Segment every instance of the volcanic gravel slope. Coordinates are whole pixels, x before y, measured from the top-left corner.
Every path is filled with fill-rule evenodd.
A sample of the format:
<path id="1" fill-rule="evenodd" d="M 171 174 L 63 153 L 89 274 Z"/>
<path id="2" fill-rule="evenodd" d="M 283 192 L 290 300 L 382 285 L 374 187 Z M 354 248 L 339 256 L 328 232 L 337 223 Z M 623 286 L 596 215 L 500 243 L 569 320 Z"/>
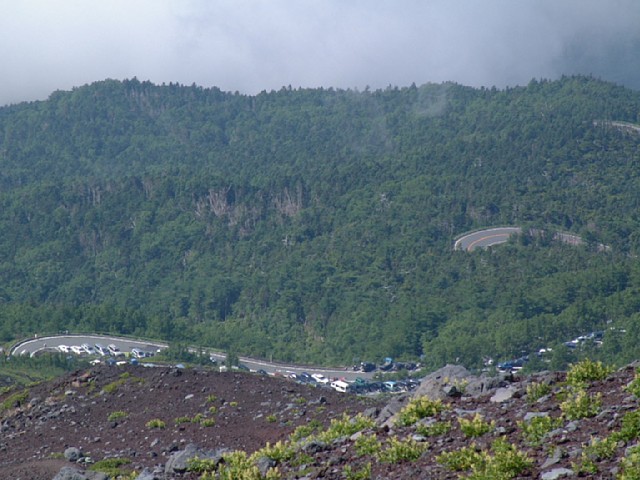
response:
<path id="1" fill-rule="evenodd" d="M 380 412 L 381 399 L 362 398 L 298 384 L 289 380 L 242 373 L 219 373 L 159 368 L 105 368 L 72 374 L 56 381 L 32 387 L 19 406 L 1 412 L 0 478 L 52 479 L 62 466 L 71 464 L 59 456 L 68 447 L 79 447 L 94 460 L 116 456 L 131 459 L 130 467 L 140 471 L 145 467 L 163 466 L 172 454 L 191 442 L 205 449 L 240 449 L 250 453 L 270 443 L 287 439 L 295 427 L 316 420 L 326 428 L 332 419 L 361 412 Z M 296 458 L 277 465 L 282 478 L 325 479 L 363 478 L 382 479 L 464 479 L 471 471 L 453 472 L 437 461 L 438 455 L 474 445 L 475 450 L 489 452 L 496 439 L 505 439 L 532 462 L 514 478 L 522 479 L 560 478 L 546 475 L 571 471 L 575 476 L 588 457 L 592 462 L 589 473 L 583 471 L 579 477 L 615 479 L 623 469 L 623 460 L 640 438 L 640 406 L 636 396 L 626 387 L 636 380 L 636 364 L 611 372 L 605 379 L 584 382 L 585 393 L 599 402 L 597 412 L 585 418 L 570 419 L 559 405 L 572 396 L 563 372 L 546 373 L 524 378 L 485 379 L 479 384 L 472 377 L 469 385 L 482 385 L 477 395 L 460 380 L 441 375 L 430 390 L 442 398 L 446 409 L 411 426 L 399 426 L 392 414 L 408 404 L 410 394 L 395 396 L 382 410 L 375 424 L 357 433 L 326 442 L 297 443 Z M 424 446 L 424 452 L 418 458 L 387 460 L 358 448 L 358 437 L 375 439 L 384 452 L 395 440 L 411 440 Z M 538 443 L 524 439 L 522 421 L 536 416 L 547 416 L 555 419 L 555 427 Z M 632 417 L 634 422 L 627 424 L 626 439 L 615 442 L 613 451 L 606 455 L 586 455 L 593 438 L 604 439 L 621 430 L 625 421 Z M 490 432 L 472 439 L 464 431 L 458 419 L 472 419 L 477 413 L 491 425 Z M 449 423 L 451 428 L 447 433 L 424 434 L 424 427 L 434 422 Z M 531 386 L 549 386 L 547 394 L 535 399 L 527 389 Z M 165 421 L 165 429 L 151 428 L 146 424 L 153 419 Z M 193 472 L 165 477 L 191 480 L 199 477 Z M 213 419 L 216 425 L 208 426 L 193 419 Z M 371 476 L 357 476 L 355 472 L 365 471 L 370 463 Z"/>
<path id="2" fill-rule="evenodd" d="M 171 453 L 192 442 L 205 449 L 243 450 L 250 453 L 270 443 L 287 438 L 294 428 L 315 419 L 326 426 L 331 419 L 344 413 L 351 415 L 366 408 L 372 402 L 326 389 L 302 385 L 286 379 L 247 373 L 203 371 L 192 369 L 124 367 L 100 367 L 71 374 L 59 379 L 31 387 L 23 399 L 0 413 L 0 479 L 52 479 L 62 465 L 71 465 L 60 458 L 67 447 L 78 447 L 95 461 L 110 457 L 124 457 L 132 460 L 131 468 L 138 469 L 164 464 Z M 146 424 L 154 420 L 165 422 L 165 428 L 152 428 Z M 11 392 L 0 396 L 2 402 L 21 392 Z"/>

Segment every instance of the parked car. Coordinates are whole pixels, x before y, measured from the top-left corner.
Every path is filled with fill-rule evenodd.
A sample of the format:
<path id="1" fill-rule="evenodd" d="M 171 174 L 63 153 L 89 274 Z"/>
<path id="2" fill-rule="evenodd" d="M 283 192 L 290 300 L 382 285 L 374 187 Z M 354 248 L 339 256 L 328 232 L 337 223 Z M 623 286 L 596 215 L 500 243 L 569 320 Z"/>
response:
<path id="1" fill-rule="evenodd" d="M 133 348 L 131 351 L 131 355 L 136 359 L 145 358 L 146 354 L 143 350 L 137 348 Z"/>
<path id="2" fill-rule="evenodd" d="M 74 345 L 70 347 L 71 350 L 74 354 L 79 355 L 85 353 L 84 349 L 80 346 L 76 345 Z"/>
<path id="3" fill-rule="evenodd" d="M 338 380 L 331 382 L 330 386 L 335 390 L 342 393 L 346 393 L 349 386 L 350 385 L 346 382 L 341 380 Z"/>
<path id="4" fill-rule="evenodd" d="M 60 352 L 65 353 L 69 353 L 70 349 L 69 346 L 62 344 L 60 346 L 59 344 L 57 348 Z"/>
<path id="5" fill-rule="evenodd" d="M 109 353 L 113 356 L 120 356 L 124 355 L 124 353 L 120 351 L 120 349 L 114 344 L 110 344 L 109 346 L 108 344 L 108 349 Z"/>
<path id="6" fill-rule="evenodd" d="M 95 347 L 95 350 L 99 355 L 104 356 L 109 355 L 107 348 L 102 345 L 98 343 L 96 343 L 94 347 Z"/>
<path id="7" fill-rule="evenodd" d="M 315 380 L 315 381 L 322 384 L 326 384 L 329 383 L 329 379 L 327 378 L 323 375 L 318 373 L 315 373 L 310 376 Z"/>
<path id="8" fill-rule="evenodd" d="M 91 355 L 95 354 L 95 349 L 90 345 L 86 343 L 84 343 L 81 347 L 84 351 L 86 354 Z"/>

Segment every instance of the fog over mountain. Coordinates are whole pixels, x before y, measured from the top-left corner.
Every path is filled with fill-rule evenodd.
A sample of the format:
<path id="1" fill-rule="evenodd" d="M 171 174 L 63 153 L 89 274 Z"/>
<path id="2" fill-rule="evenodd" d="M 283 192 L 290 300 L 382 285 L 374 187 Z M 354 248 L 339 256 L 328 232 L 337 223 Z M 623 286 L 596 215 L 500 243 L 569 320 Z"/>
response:
<path id="1" fill-rule="evenodd" d="M 288 86 L 298 87 L 379 88 L 431 82 L 452 81 L 473 86 L 510 86 L 526 83 L 533 78 L 556 78 L 563 74 L 584 73 L 640 89 L 640 3 L 636 0 L 526 0 L 522 1 L 498 0 L 449 2 L 445 0 L 349 1 L 298 2 L 291 0 L 191 0 L 179 2 L 151 0 L 97 2 L 27 0 L 5 3 L 0 18 L 0 61 L 3 66 L 0 105 L 45 98 L 54 90 L 70 88 L 106 78 L 122 79 L 135 77 L 157 83 L 178 82 L 252 94 Z"/>

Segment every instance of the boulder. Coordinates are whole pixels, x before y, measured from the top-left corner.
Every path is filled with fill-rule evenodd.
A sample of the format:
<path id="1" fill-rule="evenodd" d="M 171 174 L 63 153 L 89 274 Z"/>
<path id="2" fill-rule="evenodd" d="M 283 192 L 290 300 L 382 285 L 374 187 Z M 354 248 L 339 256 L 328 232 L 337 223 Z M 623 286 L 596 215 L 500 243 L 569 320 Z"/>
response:
<path id="1" fill-rule="evenodd" d="M 75 447 L 68 447 L 64 452 L 64 458 L 71 462 L 77 462 L 83 455 L 80 449 Z"/>
<path id="2" fill-rule="evenodd" d="M 169 476 L 178 473 L 183 473 L 187 471 L 189 461 L 194 458 L 213 460 L 216 465 L 222 461 L 222 454 L 228 450 L 226 449 L 219 449 L 212 451 L 200 449 L 196 444 L 188 444 L 184 450 L 177 451 L 170 456 L 165 466 L 165 474 Z"/>

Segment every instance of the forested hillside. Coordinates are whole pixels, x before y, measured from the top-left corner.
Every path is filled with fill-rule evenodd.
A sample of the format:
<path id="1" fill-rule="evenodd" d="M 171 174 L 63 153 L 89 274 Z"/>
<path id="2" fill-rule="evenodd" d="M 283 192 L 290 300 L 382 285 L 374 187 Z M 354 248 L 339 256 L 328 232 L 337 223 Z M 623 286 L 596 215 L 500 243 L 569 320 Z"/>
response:
<path id="1" fill-rule="evenodd" d="M 507 358 L 595 330 L 611 331 L 595 354 L 617 362 L 637 357 L 640 340 L 640 134 L 613 126 L 610 121 L 640 123 L 640 93 L 591 78 L 569 77 L 556 81 L 532 81 L 528 86 L 504 90 L 471 88 L 453 84 L 432 84 L 372 91 L 285 88 L 252 96 L 195 87 L 109 80 L 51 95 L 49 100 L 0 108 L 0 339 L 65 330 L 127 333 L 210 346 L 276 359 L 331 363 L 384 357 L 419 358 L 432 368 L 457 359 L 471 368 L 482 364 L 482 357 Z M 528 236 L 488 251 L 452 252 L 453 238 L 468 230 L 497 225 L 512 225 L 581 234 L 587 245 L 576 247 Z M 557 347 L 554 362 L 566 361 L 565 351 Z M 598 252 L 599 242 L 611 248 Z"/>

